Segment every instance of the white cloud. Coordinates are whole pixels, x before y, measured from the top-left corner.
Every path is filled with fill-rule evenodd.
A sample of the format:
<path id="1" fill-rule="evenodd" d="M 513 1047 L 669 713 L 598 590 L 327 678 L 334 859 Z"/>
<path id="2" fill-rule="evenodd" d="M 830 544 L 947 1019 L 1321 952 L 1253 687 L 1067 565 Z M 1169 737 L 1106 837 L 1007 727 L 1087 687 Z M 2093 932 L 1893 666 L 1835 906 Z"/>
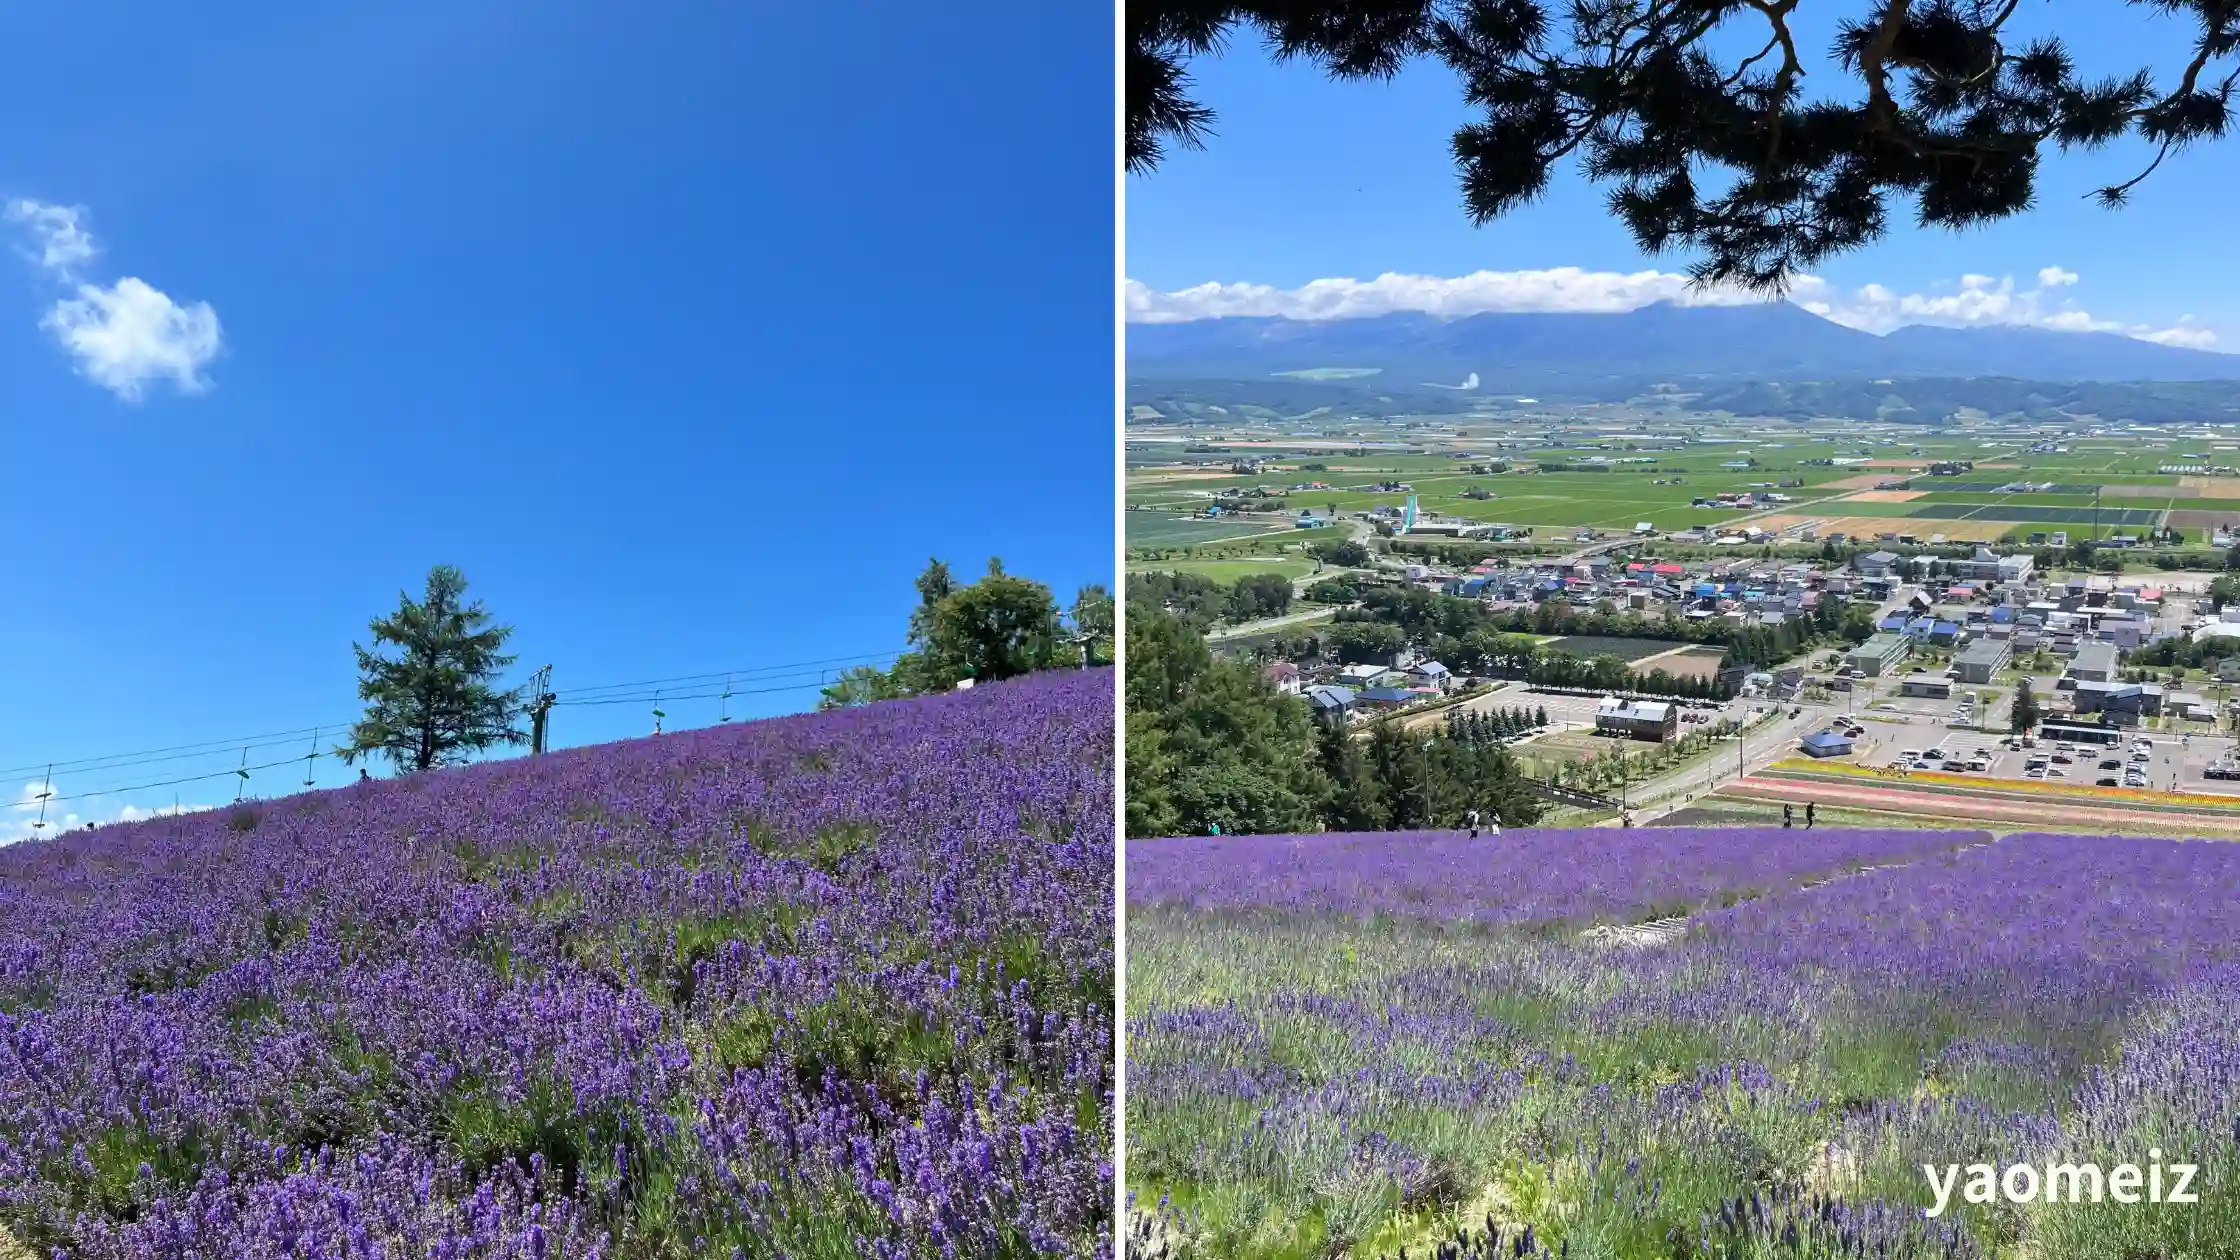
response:
<path id="1" fill-rule="evenodd" d="M 1685 275 L 1658 271 L 1618 272 L 1557 268 L 1507 272 L 1481 271 L 1454 278 L 1387 273 L 1366 281 L 1349 278 L 1319 279 L 1289 290 L 1251 283 L 1209 283 L 1163 293 L 1131 278 L 1124 283 L 1125 305 L 1130 322 L 1171 323 L 1226 316 L 1279 316 L 1297 319 L 1338 319 L 1411 311 L 1448 317 L 1491 312 L 1623 312 L 1663 300 L 1688 305 L 1735 305 L 1759 301 L 1754 295 L 1728 289 L 1696 289 Z M 1798 276 L 1789 297 L 1803 308 L 1839 323 L 1880 334 L 1909 323 L 1954 326 L 2017 325 L 2076 331 L 2114 332 L 2170 345 L 2206 348 L 2215 345 L 2216 334 L 2185 319 L 2165 328 L 2096 318 L 2059 292 L 2079 284 L 2078 274 L 2055 265 L 2038 270 L 2036 287 L 2020 289 L 2012 278 L 1971 273 L 1928 292 L 1901 293 L 1873 282 L 1845 292 L 1817 276 Z"/>
<path id="2" fill-rule="evenodd" d="M 23 225 L 35 249 L 32 255 L 43 269 L 65 276 L 73 275 L 78 265 L 91 259 L 97 251 L 94 241 L 82 224 L 83 210 L 78 207 L 67 207 L 19 199 L 7 204 L 5 215 L 8 221 Z"/>
<path id="3" fill-rule="evenodd" d="M 1455 316 L 1492 311 L 1622 312 L 1663 300 L 1692 304 L 1738 303 L 1754 300 L 1739 293 L 1693 290 L 1686 276 L 1650 270 L 1630 273 L 1600 272 L 1569 267 L 1515 272 L 1482 271 L 1451 278 L 1387 273 L 1367 282 L 1348 278 L 1317 279 L 1290 291 L 1251 283 L 1210 283 L 1163 294 L 1133 279 L 1124 282 L 1128 317 L 1135 322 L 1178 322 L 1227 315 L 1278 315 L 1296 319 L 1336 319 L 1409 311 Z"/>
<path id="4" fill-rule="evenodd" d="M 206 302 L 181 303 L 138 277 L 127 276 L 106 285 L 80 278 L 79 267 L 97 254 L 98 246 L 84 225 L 82 209 L 19 199 L 7 205 L 5 218 L 22 226 L 31 243 L 26 252 L 56 281 L 67 286 L 73 295 L 57 299 L 39 321 L 72 354 L 79 372 L 130 403 L 140 401 L 149 386 L 167 380 L 183 393 L 199 393 L 209 387 L 203 370 L 222 349 L 222 332 L 215 310 Z"/>
<path id="5" fill-rule="evenodd" d="M 115 816 L 115 822 L 130 822 L 202 812 L 216 807 L 210 805 L 181 803 L 177 805 L 162 806 L 150 809 L 145 809 L 128 804 L 122 807 Z"/>
<path id="6" fill-rule="evenodd" d="M 183 306 L 139 279 L 129 276 L 108 287 L 81 283 L 75 298 L 58 301 L 40 321 L 74 354 L 81 372 L 128 401 L 138 401 L 150 383 L 169 378 L 182 393 L 199 393 L 209 386 L 201 371 L 220 349 L 221 333 L 215 311 L 206 302 Z"/>
<path id="7" fill-rule="evenodd" d="M 79 825 L 79 816 L 66 810 L 55 800 L 61 793 L 48 780 L 27 782 L 6 807 L 0 807 L 0 846 L 28 839 L 49 837 Z"/>
<path id="8" fill-rule="evenodd" d="M 31 780 L 5 805 L 0 805 L 0 846 L 33 839 L 50 839 L 91 823 L 101 826 L 204 811 L 214 807 L 190 802 L 145 809 L 129 804 L 112 807 L 109 798 L 99 794 L 70 799 L 68 792 L 55 781 Z"/>
<path id="9" fill-rule="evenodd" d="M 2134 334 L 2143 339 L 2161 344 L 2198 349 L 2213 348 L 2217 339 L 2214 333 L 2197 325 L 2192 314 L 2182 316 L 2176 325 L 2165 329 Z"/>

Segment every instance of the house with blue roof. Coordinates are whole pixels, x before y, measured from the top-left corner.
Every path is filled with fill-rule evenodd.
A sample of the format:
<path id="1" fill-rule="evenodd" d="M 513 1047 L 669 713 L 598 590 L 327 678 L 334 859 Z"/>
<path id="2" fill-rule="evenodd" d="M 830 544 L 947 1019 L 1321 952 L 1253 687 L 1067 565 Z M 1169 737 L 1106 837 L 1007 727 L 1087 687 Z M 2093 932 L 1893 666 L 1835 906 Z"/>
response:
<path id="1" fill-rule="evenodd" d="M 1355 701 L 1355 693 L 1346 687 L 1330 685 L 1318 685 L 1307 689 L 1305 694 L 1310 705 L 1318 717 L 1342 723 L 1349 718 Z"/>
<path id="2" fill-rule="evenodd" d="M 1848 755 L 1854 750 L 1854 742 L 1850 737 L 1831 730 L 1822 730 L 1806 737 L 1801 744 L 1803 751 L 1816 758 Z"/>
<path id="3" fill-rule="evenodd" d="M 1433 660 L 1416 663 L 1408 667 L 1406 672 L 1416 680 L 1420 686 L 1432 688 L 1443 692 L 1453 683 L 1453 676 L 1450 670 L 1440 662 Z"/>

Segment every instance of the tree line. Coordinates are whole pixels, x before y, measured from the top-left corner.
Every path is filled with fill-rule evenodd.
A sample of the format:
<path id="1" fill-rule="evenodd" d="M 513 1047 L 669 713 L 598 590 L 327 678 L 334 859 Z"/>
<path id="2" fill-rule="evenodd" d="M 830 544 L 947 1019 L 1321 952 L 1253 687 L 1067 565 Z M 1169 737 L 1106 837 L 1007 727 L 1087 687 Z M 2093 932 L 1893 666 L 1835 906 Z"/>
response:
<path id="1" fill-rule="evenodd" d="M 1313 717 L 1306 701 L 1277 689 L 1253 659 L 1217 657 L 1191 623 L 1154 603 L 1129 604 L 1125 712 L 1128 757 L 1125 820 L 1130 837 L 1208 833 L 1251 834 L 1460 826 L 1467 811 L 1514 826 L 1533 822 L 1544 809 L 1501 742 L 1507 737 L 1496 725 L 1444 726 L 1428 732 L 1404 732 L 1399 723 L 1381 723 L 1365 741 Z"/>
<path id="2" fill-rule="evenodd" d="M 1823 598 L 1812 613 L 1769 626 L 1681 618 L 1669 607 L 1656 619 L 1631 611 L 1581 609 L 1559 598 L 1530 607 L 1495 611 L 1478 600 L 1444 595 L 1414 587 L 1385 587 L 1360 592 L 1359 606 L 1342 611 L 1319 635 L 1321 651 L 1344 664 L 1375 662 L 1412 646 L 1458 671 L 1556 686 L 1627 688 L 1677 696 L 1718 697 L 1709 680 L 1647 673 L 1635 677 L 1630 663 L 1617 656 L 1587 658 L 1542 646 L 1531 637 L 1553 635 L 1642 639 L 1725 648 L 1724 664 L 1768 668 L 1830 641 L 1854 646 L 1874 634 L 1877 623 L 1872 609 Z"/>
<path id="3" fill-rule="evenodd" d="M 909 647 L 887 670 L 862 665 L 848 671 L 823 691 L 818 708 L 826 710 L 952 690 L 960 683 L 998 681 L 1041 670 L 1109 664 L 1114 660 L 1115 613 L 1111 594 L 1099 583 L 1079 590 L 1067 622 L 1048 586 L 1006 573 L 999 558 L 991 558 L 984 576 L 972 583 L 958 582 L 945 562 L 932 558 L 915 583 L 921 601 L 910 616 L 905 637 Z"/>
<path id="4" fill-rule="evenodd" d="M 1156 571 L 1128 574 L 1125 591 L 1132 607 L 1141 602 L 1165 608 L 1203 631 L 1219 621 L 1243 622 L 1284 615 L 1291 609 L 1293 598 L 1292 580 L 1279 573 L 1248 574 L 1225 586 L 1197 573 Z"/>
<path id="5" fill-rule="evenodd" d="M 462 762 L 491 749 L 529 742 L 520 722 L 543 700 L 526 685 L 504 688 L 499 678 L 518 658 L 505 650 L 515 627 L 497 624 L 481 601 L 467 599 L 467 579 L 457 567 L 438 564 L 428 572 L 419 598 L 400 591 L 396 610 L 369 622 L 370 644 L 353 644 L 365 713 L 334 752 L 347 766 L 378 756 L 400 771 L 415 772 Z M 957 583 L 944 563 L 935 559 L 916 581 L 921 601 L 908 622 L 909 647 L 888 671 L 859 666 L 823 690 L 820 709 L 950 690 L 961 680 L 995 681 L 1042 669 L 1111 664 L 1114 659 L 1115 616 L 1112 596 L 1101 584 L 1081 588 L 1068 621 L 1047 586 L 1004 573 L 1000 560 L 990 560 L 987 574 L 975 583 Z"/>

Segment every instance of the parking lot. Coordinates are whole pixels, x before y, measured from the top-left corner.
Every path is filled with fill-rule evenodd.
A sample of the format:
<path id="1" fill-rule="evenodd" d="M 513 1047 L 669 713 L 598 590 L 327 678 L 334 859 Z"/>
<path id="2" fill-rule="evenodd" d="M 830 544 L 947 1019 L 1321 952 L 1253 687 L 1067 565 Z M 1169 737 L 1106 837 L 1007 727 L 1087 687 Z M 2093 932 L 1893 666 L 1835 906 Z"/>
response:
<path id="1" fill-rule="evenodd" d="M 1576 696 L 1533 691 L 1519 688 L 1499 692 L 1487 702 L 1493 707 L 1520 706 L 1528 708 L 1545 708 L 1552 726 L 1559 730 L 1593 730 L 1596 711 L 1603 697 L 1596 695 Z M 1740 702 L 1733 702 L 1714 710 L 1683 703 L 1680 734 L 1688 734 L 1704 723 L 1745 713 L 1749 706 Z M 1705 714 L 1694 721 L 1686 720 L 1691 712 Z"/>
<path id="2" fill-rule="evenodd" d="M 1934 738 L 1924 730 L 1918 743 L 1899 738 L 1887 738 L 1872 765 L 1905 765 L 1911 752 L 1913 767 L 2024 782 L 2045 781 L 2166 791 L 2203 792 L 2240 796 L 2240 781 L 2207 778 L 2208 767 L 2232 759 L 2234 742 L 2231 738 L 2154 733 L 2141 736 L 2128 733 L 2113 747 L 2039 739 L 2035 748 L 2009 748 L 2006 738 L 1968 729 L 1938 732 Z M 2150 746 L 2134 743 L 2140 737 L 2151 741 Z"/>

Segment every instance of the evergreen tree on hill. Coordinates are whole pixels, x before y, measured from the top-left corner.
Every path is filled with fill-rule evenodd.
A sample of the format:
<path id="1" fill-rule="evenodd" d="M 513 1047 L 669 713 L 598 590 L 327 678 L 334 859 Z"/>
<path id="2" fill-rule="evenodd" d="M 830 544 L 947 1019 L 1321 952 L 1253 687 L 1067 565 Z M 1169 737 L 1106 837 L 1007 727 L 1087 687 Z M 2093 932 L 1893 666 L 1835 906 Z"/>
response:
<path id="1" fill-rule="evenodd" d="M 400 591 L 397 611 L 370 623 L 372 647 L 353 644 L 360 676 L 359 695 L 369 706 L 336 753 L 346 765 L 379 753 L 401 770 L 418 771 L 456 762 L 491 748 L 525 742 L 527 735 L 512 725 L 519 708 L 517 692 L 497 690 L 493 680 L 517 659 L 502 650 L 513 628 L 494 625 L 481 603 L 465 601 L 466 579 L 457 568 L 440 564 L 429 571 L 420 600 Z"/>
<path id="2" fill-rule="evenodd" d="M 1204 833 L 1217 823 L 1225 834 L 1307 831 L 1318 825 L 1329 784 L 1317 758 L 1315 725 L 1304 700 L 1280 693 L 1251 662 L 1218 659 L 1188 623 L 1157 608 L 1132 604 L 1127 621 L 1126 732 L 1128 755 L 1126 823 L 1130 837 Z"/>

